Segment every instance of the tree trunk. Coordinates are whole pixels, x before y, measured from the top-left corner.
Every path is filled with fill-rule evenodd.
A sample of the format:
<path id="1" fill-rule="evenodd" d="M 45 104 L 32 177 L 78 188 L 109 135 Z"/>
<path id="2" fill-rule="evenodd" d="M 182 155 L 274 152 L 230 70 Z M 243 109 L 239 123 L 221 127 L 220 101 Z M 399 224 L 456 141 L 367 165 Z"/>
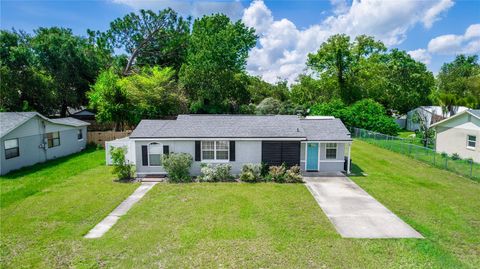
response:
<path id="1" fill-rule="evenodd" d="M 68 107 L 66 103 L 64 102 L 62 102 L 61 110 L 60 113 L 60 117 L 66 117 L 67 109 Z"/>

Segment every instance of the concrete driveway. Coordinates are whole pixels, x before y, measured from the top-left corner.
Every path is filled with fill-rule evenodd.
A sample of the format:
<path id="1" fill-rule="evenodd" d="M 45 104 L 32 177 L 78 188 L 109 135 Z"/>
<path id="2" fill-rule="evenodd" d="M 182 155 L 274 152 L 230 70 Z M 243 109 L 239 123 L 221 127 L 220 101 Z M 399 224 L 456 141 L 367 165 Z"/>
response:
<path id="1" fill-rule="evenodd" d="M 333 224 L 340 235 L 347 238 L 423 238 L 423 236 L 412 228 L 384 206 L 347 177 L 342 175 L 335 176 L 315 177 L 304 177 L 306 185 L 324 212 Z"/>

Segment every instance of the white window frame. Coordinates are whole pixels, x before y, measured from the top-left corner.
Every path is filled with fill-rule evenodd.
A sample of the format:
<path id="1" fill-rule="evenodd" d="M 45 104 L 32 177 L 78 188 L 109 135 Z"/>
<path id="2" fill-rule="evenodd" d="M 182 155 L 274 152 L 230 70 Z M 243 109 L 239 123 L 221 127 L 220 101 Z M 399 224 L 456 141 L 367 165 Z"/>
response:
<path id="1" fill-rule="evenodd" d="M 475 149 L 477 145 L 477 136 L 475 135 L 467 135 L 467 139 L 466 144 L 467 149 Z M 469 145 L 472 141 L 474 144 L 474 146 L 473 147 Z M 474 140 L 471 140 L 470 137 L 474 137 Z"/>
<path id="2" fill-rule="evenodd" d="M 4 140 L 4 149 L 5 159 L 11 159 L 15 158 L 20 156 L 19 146 L 19 142 L 18 138 L 12 138 L 14 139 L 10 139 Z M 16 148 L 17 150 L 17 155 L 15 156 L 9 157 L 7 158 L 7 150 L 14 149 Z M 7 148 L 6 143 L 7 141 L 11 141 L 14 140 L 16 141 L 16 147 L 13 147 Z"/>
<path id="3" fill-rule="evenodd" d="M 50 148 L 59 147 L 61 144 L 61 140 L 60 133 L 59 131 L 55 131 L 55 132 L 50 132 L 46 134 L 47 142 L 47 148 Z M 52 146 L 50 147 L 48 141 L 50 140 L 48 136 L 50 136 L 48 135 L 52 134 L 52 139 L 51 137 L 52 142 Z M 58 145 L 54 145 L 54 144 L 53 140 L 54 142 L 57 138 L 58 140 Z M 54 133 L 58 133 L 58 138 L 53 137 L 53 135 Z"/>
<path id="4" fill-rule="evenodd" d="M 162 161 L 163 149 L 163 145 L 162 143 L 154 142 L 150 142 L 147 147 L 147 151 L 148 167 L 162 167 L 163 165 Z M 150 149 L 151 145 L 154 145 L 159 146 L 161 150 L 159 156 L 160 154 L 160 165 L 151 165 L 150 160 Z"/>
<path id="5" fill-rule="evenodd" d="M 325 159 L 328 160 L 335 160 L 337 159 L 338 151 L 338 143 L 326 143 L 325 148 Z M 328 154 L 328 150 L 331 149 L 335 149 L 335 157 L 333 158 L 329 157 Z"/>
<path id="6" fill-rule="evenodd" d="M 226 140 L 204 140 L 206 141 L 201 141 L 200 151 L 201 159 L 202 162 L 217 162 L 215 163 L 222 162 L 229 162 L 230 158 L 230 141 Z M 203 152 L 206 151 L 212 151 L 210 150 L 204 150 L 203 147 L 203 143 L 206 142 L 213 142 L 214 145 L 213 150 L 214 155 L 213 159 L 204 159 L 203 156 Z M 227 152 L 227 158 L 225 159 L 217 159 L 217 151 L 225 151 Z M 226 142 L 227 149 L 219 149 L 217 150 L 217 143 L 219 142 Z"/>
<path id="7" fill-rule="evenodd" d="M 84 129 L 76 129 L 78 130 L 77 133 L 77 139 L 78 141 L 82 141 L 84 139 L 83 130 Z M 81 135 L 81 138 L 78 138 L 79 135 Z"/>

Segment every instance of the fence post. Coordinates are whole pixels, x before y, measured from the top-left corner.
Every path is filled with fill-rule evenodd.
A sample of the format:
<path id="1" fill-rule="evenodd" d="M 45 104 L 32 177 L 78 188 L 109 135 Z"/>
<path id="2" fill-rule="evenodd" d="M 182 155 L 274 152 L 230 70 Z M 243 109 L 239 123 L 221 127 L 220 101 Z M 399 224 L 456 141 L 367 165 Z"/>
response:
<path id="1" fill-rule="evenodd" d="M 411 144 L 409 144 L 408 147 L 408 155 L 411 155 Z"/>
<path id="2" fill-rule="evenodd" d="M 445 169 L 448 170 L 448 157 L 445 157 Z"/>
<path id="3" fill-rule="evenodd" d="M 434 167 L 436 164 L 436 153 L 437 152 L 433 151 L 433 161 Z"/>
<path id="4" fill-rule="evenodd" d="M 473 161 L 471 158 L 470 163 L 470 177 L 473 177 Z"/>

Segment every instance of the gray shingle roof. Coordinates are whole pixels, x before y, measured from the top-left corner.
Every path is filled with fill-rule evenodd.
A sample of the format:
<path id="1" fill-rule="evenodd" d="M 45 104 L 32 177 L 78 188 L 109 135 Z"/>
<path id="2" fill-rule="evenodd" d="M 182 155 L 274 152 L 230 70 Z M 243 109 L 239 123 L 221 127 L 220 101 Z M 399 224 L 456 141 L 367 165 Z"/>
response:
<path id="1" fill-rule="evenodd" d="M 76 127 L 90 125 L 90 123 L 85 122 L 72 117 L 68 117 L 64 118 L 50 119 L 51 122 L 59 124 L 67 125 Z"/>
<path id="2" fill-rule="evenodd" d="M 131 134 L 130 138 L 293 138 L 313 140 L 342 140 L 351 140 L 348 132 L 339 119 L 329 120 L 302 120 L 296 116 L 288 115 L 271 115 L 263 116 L 241 115 L 179 115 L 176 120 L 142 120 L 135 130 Z"/>
<path id="3" fill-rule="evenodd" d="M 480 109 L 476 109 L 478 110 L 469 110 L 470 113 L 474 115 L 475 115 L 480 118 Z"/>
<path id="4" fill-rule="evenodd" d="M 350 141 L 352 140 L 349 132 L 340 119 L 318 119 L 320 120 L 312 119 L 300 119 L 301 122 L 306 134 L 306 139 L 312 141 L 324 141 L 328 140 L 341 141 Z"/>
<path id="5" fill-rule="evenodd" d="M 89 125 L 89 123 L 76 119 L 70 118 L 49 119 L 42 115 L 36 112 L 0 112 L 0 138 L 7 134 L 33 117 L 38 116 L 44 119 L 53 123 L 65 125 L 72 126 L 76 127 Z"/>
<path id="6" fill-rule="evenodd" d="M 39 113 L 33 112 L 0 112 L 0 137 L 2 137 L 7 134 L 13 130 L 17 127 L 24 123 L 28 120 L 36 116 Z"/>

